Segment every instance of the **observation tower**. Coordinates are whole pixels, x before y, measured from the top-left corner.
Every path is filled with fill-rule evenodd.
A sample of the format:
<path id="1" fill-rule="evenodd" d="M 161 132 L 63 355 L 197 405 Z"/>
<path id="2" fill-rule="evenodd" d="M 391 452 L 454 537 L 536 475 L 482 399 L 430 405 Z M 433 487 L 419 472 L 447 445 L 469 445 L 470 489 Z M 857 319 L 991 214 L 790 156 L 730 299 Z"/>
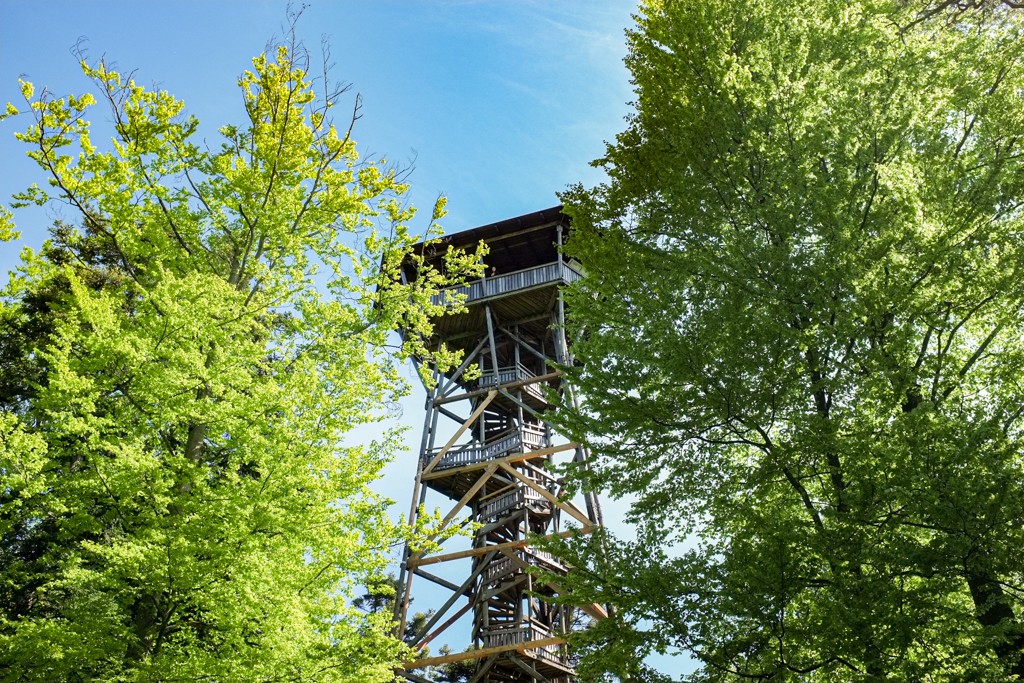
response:
<path id="1" fill-rule="evenodd" d="M 406 633 L 412 598 L 428 595 L 439 604 L 411 638 L 420 651 L 444 633 L 449 642 L 468 636 L 469 646 L 465 651 L 424 657 L 408 665 L 403 675 L 413 683 L 428 683 L 427 668 L 459 663 L 473 670 L 472 683 L 572 683 L 575 674 L 563 634 L 607 615 L 598 604 L 580 610 L 550 603 L 559 591 L 558 581 L 543 582 L 528 570 L 534 567 L 558 575 L 570 570 L 556 558 L 529 545 L 529 536 L 571 533 L 569 526 L 586 532 L 603 523 L 596 495 L 586 491 L 579 503 L 570 500 L 550 466 L 553 458 L 586 460 L 585 449 L 558 436 L 546 419 L 549 392 L 574 400 L 555 365 L 573 363 L 564 331 L 564 306 L 560 288 L 581 277 L 580 265 L 563 257 L 560 247 L 569 229 L 568 218 L 555 207 L 448 236 L 416 251 L 439 264 L 449 246 L 471 250 L 482 240 L 489 247 L 484 278 L 454 289 L 466 296 L 467 312 L 436 318 L 430 348 L 462 349 L 464 356 L 460 368 L 443 374 L 429 366 L 435 385 L 427 388 L 426 411 L 410 514 L 412 524 L 424 508 L 447 510 L 441 527 L 456 525 L 471 530 L 471 538 L 456 536 L 430 555 L 409 547 L 404 550 L 396 607 L 400 633 Z M 408 282 L 416 278 L 411 263 L 402 274 Z M 480 374 L 465 373 L 474 364 Z"/>

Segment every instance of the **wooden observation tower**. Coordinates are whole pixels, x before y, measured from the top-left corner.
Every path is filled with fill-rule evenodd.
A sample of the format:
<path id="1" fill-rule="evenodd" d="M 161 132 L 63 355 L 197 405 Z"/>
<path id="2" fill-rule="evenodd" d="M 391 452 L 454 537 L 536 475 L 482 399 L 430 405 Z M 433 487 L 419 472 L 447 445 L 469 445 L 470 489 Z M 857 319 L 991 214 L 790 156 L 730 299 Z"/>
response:
<path id="1" fill-rule="evenodd" d="M 447 631 L 441 642 L 468 638 L 468 650 L 416 660 L 403 674 L 410 682 L 426 683 L 425 668 L 461 662 L 473 668 L 473 683 L 571 683 L 575 674 L 562 636 L 588 619 L 602 619 L 606 612 L 597 604 L 581 611 L 552 604 L 546 598 L 558 595 L 558 582 L 543 583 L 529 571 L 532 566 L 561 575 L 569 570 L 554 557 L 529 545 L 528 536 L 566 533 L 569 526 L 588 531 L 603 522 L 595 494 L 585 492 L 581 506 L 569 499 L 549 467 L 553 457 L 587 459 L 583 447 L 559 438 L 545 418 L 549 405 L 546 391 L 570 392 L 552 363 L 572 363 L 563 327 L 564 309 L 560 288 L 580 277 L 579 265 L 566 260 L 559 249 L 568 230 L 568 219 L 556 207 L 452 235 L 432 246 L 439 260 L 448 246 L 471 249 L 482 240 L 489 246 L 485 277 L 457 289 L 466 296 L 467 312 L 435 319 L 434 348 L 442 343 L 465 352 L 461 368 L 443 375 L 431 367 L 435 382 L 429 392 L 410 517 L 412 523 L 424 505 L 447 509 L 442 526 L 461 524 L 473 530 L 471 540 L 459 535 L 432 555 L 405 548 L 396 603 L 401 634 L 407 632 L 411 599 L 430 594 L 438 606 L 412 637 L 420 650 Z M 463 373 L 474 364 L 480 371 L 475 379 Z M 403 276 L 415 279 L 411 265 Z"/>

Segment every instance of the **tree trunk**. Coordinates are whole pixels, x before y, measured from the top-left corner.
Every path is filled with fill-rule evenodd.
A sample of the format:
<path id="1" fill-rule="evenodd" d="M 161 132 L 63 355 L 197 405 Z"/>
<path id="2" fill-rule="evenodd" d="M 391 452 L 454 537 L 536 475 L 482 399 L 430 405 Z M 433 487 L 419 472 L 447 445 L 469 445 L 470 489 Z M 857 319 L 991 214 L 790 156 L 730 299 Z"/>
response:
<path id="1" fill-rule="evenodd" d="M 974 603 L 978 620 L 984 627 L 992 629 L 1002 628 L 1007 632 L 993 647 L 994 651 L 1011 675 L 1020 680 L 1024 680 L 1024 659 L 1021 655 L 1024 651 L 1024 634 L 1017 620 L 1010 603 L 998 579 L 989 570 L 967 570 L 966 578 Z"/>

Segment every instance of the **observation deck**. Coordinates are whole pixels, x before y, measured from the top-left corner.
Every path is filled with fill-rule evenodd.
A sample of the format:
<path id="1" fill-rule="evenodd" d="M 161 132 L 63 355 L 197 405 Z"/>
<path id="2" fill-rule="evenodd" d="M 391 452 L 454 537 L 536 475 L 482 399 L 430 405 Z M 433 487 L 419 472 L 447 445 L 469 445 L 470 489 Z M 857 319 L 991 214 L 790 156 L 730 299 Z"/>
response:
<path id="1" fill-rule="evenodd" d="M 445 343 L 449 349 L 460 349 L 469 355 L 482 330 L 487 330 L 486 309 L 507 328 L 516 327 L 532 332 L 536 337 L 544 337 L 558 303 L 560 288 L 583 277 L 581 265 L 564 257 L 558 250 L 566 220 L 559 207 L 549 209 L 451 235 L 425 245 L 417 245 L 416 252 L 435 267 L 442 267 L 443 259 L 449 247 L 470 250 L 483 240 L 490 251 L 484 258 L 486 273 L 484 277 L 440 292 L 432 298 L 432 303 L 441 304 L 463 295 L 467 310 L 461 314 L 445 315 L 434 319 L 434 344 Z M 404 267 L 404 276 L 408 282 L 416 279 L 416 270 L 411 262 Z"/>
<path id="2" fill-rule="evenodd" d="M 468 352 L 468 344 L 482 327 L 486 330 L 486 322 L 481 304 L 489 303 L 495 316 L 499 319 L 515 325 L 546 324 L 557 301 L 559 287 L 573 283 L 583 276 L 576 267 L 562 260 L 494 276 L 488 276 L 461 286 L 450 288 L 433 297 L 433 303 L 439 304 L 454 300 L 456 295 L 464 295 L 467 309 L 464 313 L 443 316 L 435 321 L 435 336 L 446 341 L 449 347 L 460 348 Z"/>
<path id="3" fill-rule="evenodd" d="M 562 284 L 569 284 L 583 276 L 573 265 L 562 262 L 555 262 L 523 269 L 515 272 L 486 277 L 462 286 L 450 288 L 432 298 L 432 303 L 439 304 L 444 303 L 454 295 L 465 296 L 466 305 L 474 305 L 483 301 L 504 296 L 513 293 L 519 296 L 532 290 Z"/>

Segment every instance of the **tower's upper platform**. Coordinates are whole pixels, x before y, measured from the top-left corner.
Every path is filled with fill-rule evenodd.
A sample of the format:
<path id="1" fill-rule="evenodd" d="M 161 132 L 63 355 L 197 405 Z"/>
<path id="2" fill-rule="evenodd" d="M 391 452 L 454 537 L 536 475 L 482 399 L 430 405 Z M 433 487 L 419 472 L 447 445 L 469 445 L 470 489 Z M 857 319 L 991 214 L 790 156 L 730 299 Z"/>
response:
<path id="1" fill-rule="evenodd" d="M 568 233 L 569 221 L 567 216 L 562 213 L 562 205 L 447 235 L 429 242 L 424 253 L 424 244 L 414 245 L 415 254 L 425 256 L 429 265 L 440 266 L 449 246 L 470 251 L 482 240 L 490 247 L 490 253 L 485 259 L 488 269 L 495 268 L 501 273 L 508 273 L 526 268 L 559 261 L 559 247 Z M 406 266 L 406 278 L 411 281 L 417 277 L 411 263 Z"/>
<path id="2" fill-rule="evenodd" d="M 436 340 L 445 342 L 451 347 L 458 348 L 462 339 L 468 343 L 487 327 L 480 304 L 489 303 L 493 314 L 503 323 L 511 325 L 547 324 L 557 299 L 557 286 L 572 282 L 581 277 L 580 266 L 563 258 L 560 248 L 569 233 L 569 219 L 558 206 L 528 214 L 445 236 L 426 245 L 420 244 L 414 248 L 417 254 L 422 254 L 429 264 L 440 268 L 449 247 L 471 250 L 481 241 L 487 244 L 490 252 L 484 257 L 485 277 L 440 293 L 439 297 L 447 296 L 449 292 L 463 294 L 469 311 L 461 314 L 445 316 L 435 321 Z M 410 261 L 404 274 L 408 282 L 416 278 L 415 266 Z"/>

